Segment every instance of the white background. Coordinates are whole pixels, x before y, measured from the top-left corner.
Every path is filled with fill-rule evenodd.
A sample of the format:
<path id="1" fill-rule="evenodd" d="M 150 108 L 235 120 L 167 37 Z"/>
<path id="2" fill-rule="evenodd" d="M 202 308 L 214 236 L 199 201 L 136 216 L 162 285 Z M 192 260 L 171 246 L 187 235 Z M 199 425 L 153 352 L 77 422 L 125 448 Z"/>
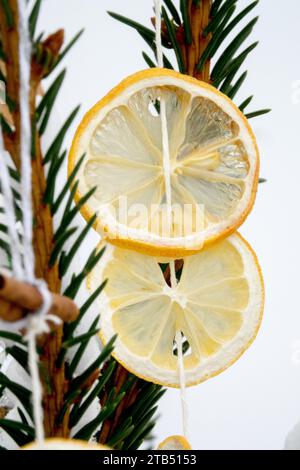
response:
<path id="1" fill-rule="evenodd" d="M 283 449 L 286 435 L 300 418 L 300 365 L 296 364 L 300 357 L 299 260 L 299 244 L 300 159 L 299 150 L 300 122 L 300 96 L 293 88 L 300 79 L 300 4 L 298 0 L 261 0 L 256 12 L 261 18 L 250 40 L 259 40 L 260 44 L 248 60 L 249 75 L 236 102 L 240 102 L 251 94 L 256 95 L 251 108 L 272 107 L 272 114 L 251 121 L 258 140 L 261 156 L 261 175 L 269 181 L 260 186 L 255 207 L 241 231 L 256 251 L 263 270 L 266 287 L 266 304 L 264 321 L 257 340 L 239 361 L 227 371 L 203 384 L 188 390 L 188 400 L 190 411 L 190 439 L 194 449 Z M 142 49 L 148 50 L 134 31 L 112 20 L 105 12 L 109 9 L 148 24 L 153 0 L 44 0 L 39 28 L 49 33 L 64 26 L 68 39 L 84 26 L 85 34 L 66 59 L 68 72 L 64 87 L 57 100 L 60 117 L 65 118 L 77 103 L 82 103 L 80 114 L 69 135 L 70 139 L 82 115 L 112 87 L 129 74 L 145 67 L 141 54 Z M 169 390 L 161 403 L 160 410 L 162 416 L 156 428 L 157 442 L 170 434 L 181 433 L 179 391 Z M 239 8 L 248 5 L 250 1 L 238 0 Z"/>

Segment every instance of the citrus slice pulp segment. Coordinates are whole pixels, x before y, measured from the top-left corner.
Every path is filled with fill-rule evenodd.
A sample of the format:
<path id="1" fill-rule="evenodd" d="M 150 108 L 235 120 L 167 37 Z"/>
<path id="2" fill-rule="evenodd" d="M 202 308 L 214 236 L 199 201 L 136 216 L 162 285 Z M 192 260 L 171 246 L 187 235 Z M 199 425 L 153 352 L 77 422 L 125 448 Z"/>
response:
<path id="1" fill-rule="evenodd" d="M 97 266 L 88 278 L 88 287 L 92 292 L 105 278 L 109 280 L 99 298 L 102 322 L 100 336 L 105 344 L 117 333 L 113 355 L 126 368 L 138 376 L 146 380 L 169 386 L 179 387 L 178 361 L 174 342 L 176 334 L 180 331 L 186 346 L 186 351 L 183 357 L 186 385 L 193 385 L 219 373 L 233 363 L 250 345 L 257 333 L 261 320 L 264 298 L 263 280 L 256 256 L 252 250 L 239 234 L 235 234 L 206 248 L 197 254 L 182 259 L 183 266 L 176 287 L 170 287 L 165 266 L 172 260 L 168 258 L 158 258 L 123 249 L 107 244 L 105 253 Z"/>
<path id="2" fill-rule="evenodd" d="M 210 338 L 214 339 L 217 343 L 225 343 L 236 335 L 242 326 L 243 320 L 242 312 L 218 307 L 200 306 L 196 304 L 189 303 L 188 305 L 189 313 L 191 313 L 191 318 L 197 318 L 207 332 Z"/>
<path id="3" fill-rule="evenodd" d="M 115 312 L 113 318 L 113 328 L 119 332 L 121 342 L 129 348 L 136 354 L 142 356 L 149 356 L 155 348 L 161 336 L 165 338 L 164 331 L 165 325 L 169 326 L 170 320 L 170 303 L 165 297 L 157 297 L 132 304 Z"/>
<path id="4" fill-rule="evenodd" d="M 128 101 L 128 107 L 141 123 L 150 139 L 157 148 L 162 152 L 162 138 L 161 121 L 159 117 L 159 108 L 162 95 L 160 87 L 153 87 L 142 90 L 142 92 L 134 94 Z M 169 140 L 170 154 L 171 160 L 176 159 L 177 153 L 185 135 L 185 121 L 190 109 L 191 102 L 189 93 L 179 89 L 175 93 L 171 86 L 170 88 L 164 88 L 163 96 L 165 101 Z"/>
<path id="5" fill-rule="evenodd" d="M 118 158 L 100 158 L 92 158 L 86 165 L 84 174 L 88 188 L 96 187 L 95 197 L 104 202 L 113 202 L 121 196 L 126 196 L 134 191 L 140 190 L 144 190 L 159 178 L 158 170 L 154 167 L 149 165 L 142 165 Z M 101 185 L 98 184 L 101 180 Z"/>
<path id="6" fill-rule="evenodd" d="M 257 189 L 259 160 L 255 139 L 246 119 L 228 98 L 211 86 L 175 72 L 159 69 L 140 72 L 124 81 L 91 109 L 84 118 L 75 135 L 69 157 L 69 171 L 71 172 L 81 156 L 86 155 L 78 174 L 79 180 L 76 198 L 83 196 L 87 191 L 96 186 L 96 191 L 82 210 L 84 216 L 88 218 L 96 212 L 98 216 L 95 226 L 98 231 L 106 234 L 108 241 L 126 247 L 130 246 L 145 253 L 167 256 L 182 256 L 199 251 L 203 245 L 227 235 L 240 225 L 251 210 Z M 162 143 L 162 118 L 159 111 L 162 99 L 166 113 L 169 146 L 171 201 L 166 196 L 166 176 L 164 171 Z M 171 224 L 165 222 L 166 203 L 179 206 L 181 217 L 173 211 L 171 217 Z M 126 198 L 126 210 L 119 209 Z M 186 217 L 182 216 L 186 210 L 190 211 Z M 194 222 L 189 220 L 193 214 Z"/>
<path id="7" fill-rule="evenodd" d="M 115 155 L 134 162 L 144 164 L 160 164 L 160 153 L 158 149 L 152 142 L 148 135 L 147 131 L 143 126 L 142 122 L 129 110 L 128 106 L 123 105 L 111 110 L 99 124 L 96 128 L 89 144 L 89 151 L 92 156 L 105 155 Z"/>

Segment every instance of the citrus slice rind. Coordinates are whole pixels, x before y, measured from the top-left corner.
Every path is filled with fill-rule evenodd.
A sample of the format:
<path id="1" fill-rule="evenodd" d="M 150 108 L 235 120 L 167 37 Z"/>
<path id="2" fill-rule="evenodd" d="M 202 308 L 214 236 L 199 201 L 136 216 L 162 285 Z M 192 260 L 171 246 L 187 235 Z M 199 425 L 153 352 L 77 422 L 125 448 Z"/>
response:
<path id="1" fill-rule="evenodd" d="M 218 374 L 234 363 L 253 341 L 259 328 L 263 312 L 264 294 L 263 280 L 255 253 L 239 234 L 234 234 L 226 239 L 214 244 L 195 255 L 184 258 L 181 276 L 176 289 L 172 289 L 165 280 L 162 270 L 162 264 L 168 263 L 169 259 L 152 257 L 107 244 L 103 257 L 88 279 L 88 288 L 93 292 L 103 280 L 109 279 L 98 300 L 101 316 L 101 327 L 100 336 L 105 345 L 117 333 L 113 355 L 124 367 L 136 375 L 148 381 L 172 387 L 179 387 L 178 359 L 174 352 L 174 339 L 177 331 L 181 331 L 188 344 L 188 349 L 184 357 L 185 380 L 187 386 L 194 385 Z"/>
<path id="2" fill-rule="evenodd" d="M 36 442 L 34 441 L 20 448 L 20 450 L 38 450 L 36 451 L 45 450 L 51 450 L 55 451 L 60 450 L 93 450 L 97 451 L 110 450 L 109 447 L 103 445 L 74 439 L 52 438 L 48 438 L 42 443 Z"/>
<path id="3" fill-rule="evenodd" d="M 176 72 L 162 69 L 153 69 L 140 72 L 126 79 L 99 102 L 86 114 L 76 132 L 69 155 L 69 174 L 81 157 L 85 156 L 78 173 L 77 201 L 92 188 L 97 188 L 82 210 L 84 217 L 89 219 L 95 212 L 98 216 L 94 227 L 113 244 L 135 249 L 148 254 L 179 257 L 199 251 L 203 245 L 232 233 L 245 219 L 253 206 L 258 182 L 259 158 L 255 138 L 246 119 L 232 101 L 213 87 L 204 83 Z M 174 206 L 171 225 L 166 228 L 165 219 L 165 183 L 163 165 L 160 110 L 156 108 L 164 97 L 166 105 L 170 158 L 171 201 Z M 191 213 L 184 216 L 187 205 Z"/>
<path id="4" fill-rule="evenodd" d="M 184 436 L 178 435 L 173 435 L 175 436 L 170 436 L 165 439 L 158 445 L 157 450 L 175 450 L 179 451 L 188 450 L 192 450 L 192 448 L 190 444 Z"/>

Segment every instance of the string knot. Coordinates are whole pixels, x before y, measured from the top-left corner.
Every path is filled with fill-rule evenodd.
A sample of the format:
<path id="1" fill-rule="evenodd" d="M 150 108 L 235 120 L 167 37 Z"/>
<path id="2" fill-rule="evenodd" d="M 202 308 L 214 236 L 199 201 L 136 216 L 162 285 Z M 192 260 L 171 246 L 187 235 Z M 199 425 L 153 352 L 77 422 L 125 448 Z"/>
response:
<path id="1" fill-rule="evenodd" d="M 28 321 L 29 328 L 25 338 L 27 339 L 31 336 L 37 336 L 46 333 L 50 332 L 50 327 L 48 322 L 50 319 L 53 323 L 57 324 L 61 323 L 61 319 L 56 316 L 49 313 L 52 303 L 52 297 L 46 282 L 42 279 L 35 279 L 30 283 L 38 290 L 42 297 L 42 304 L 40 308 L 29 316 Z"/>

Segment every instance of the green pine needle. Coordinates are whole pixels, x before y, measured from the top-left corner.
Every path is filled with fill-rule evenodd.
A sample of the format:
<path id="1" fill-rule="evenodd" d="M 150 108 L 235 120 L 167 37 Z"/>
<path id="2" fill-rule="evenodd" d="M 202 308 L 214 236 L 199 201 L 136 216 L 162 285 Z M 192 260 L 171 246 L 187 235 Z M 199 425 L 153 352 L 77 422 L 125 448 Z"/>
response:
<path id="1" fill-rule="evenodd" d="M 97 335 L 99 331 L 99 328 L 94 328 L 88 331 L 88 332 L 74 338 L 68 340 L 63 343 L 62 347 L 67 348 L 73 347 L 74 346 L 79 344 L 77 343 L 81 343 L 92 338 L 92 337 Z M 99 320 L 98 316 L 97 318 L 97 322 Z"/>
<path id="2" fill-rule="evenodd" d="M 117 431 L 112 438 L 108 440 L 107 445 L 112 448 L 117 449 L 118 449 L 118 445 L 124 441 L 128 436 L 132 434 L 135 429 L 135 427 L 132 423 L 132 418 L 130 417 L 122 423 L 120 427 L 117 430 Z"/>
<path id="3" fill-rule="evenodd" d="M 36 0 L 29 17 L 29 31 L 31 39 L 33 39 L 35 35 L 36 27 L 39 14 L 41 5 L 41 0 Z"/>
<path id="4" fill-rule="evenodd" d="M 14 26 L 14 19 L 13 14 L 10 7 L 9 0 L 2 0 L 2 5 L 4 12 L 6 21 L 9 28 L 13 28 Z"/>
<path id="5" fill-rule="evenodd" d="M 20 407 L 17 407 L 17 410 L 23 424 L 28 425 L 28 420 L 26 416 L 25 415 L 25 414 Z"/>
<path id="6" fill-rule="evenodd" d="M 20 422 L 10 420 L 6 419 L 0 419 L 0 428 L 4 431 L 15 441 L 17 445 L 21 447 L 29 443 L 34 440 L 34 434 L 32 428 Z"/>
<path id="7" fill-rule="evenodd" d="M 69 116 L 65 122 L 46 153 L 44 159 L 44 164 L 48 163 L 49 162 L 54 158 L 56 158 L 60 151 L 65 137 L 66 133 L 71 125 L 77 114 L 81 106 L 77 106 L 72 112 Z"/>
<path id="8" fill-rule="evenodd" d="M 61 225 L 55 234 L 54 239 L 57 240 L 61 235 L 69 226 L 81 209 L 95 192 L 96 188 L 92 188 L 89 192 L 85 194 L 69 212 L 65 213 L 65 214 L 61 221 Z M 60 264 L 61 264 L 60 268 L 60 272 L 66 272 L 65 267 L 65 254 L 61 256 Z M 87 232 L 90 228 L 90 227 L 89 225 L 88 227 Z"/>
<path id="9" fill-rule="evenodd" d="M 56 231 L 54 235 L 54 240 L 56 240 L 63 234 L 66 229 L 67 228 L 63 225 L 63 221 L 65 221 L 68 216 L 68 215 L 72 208 L 74 203 L 74 197 L 77 190 L 78 189 L 79 181 L 76 181 L 71 188 L 71 190 L 66 203 L 62 218 L 61 217 L 60 225 Z M 63 199 L 65 195 L 65 193 L 62 198 Z"/>
<path id="10" fill-rule="evenodd" d="M 70 418 L 70 426 L 71 428 L 77 425 L 80 420 L 84 415 L 84 414 L 93 402 L 100 394 L 108 381 L 111 378 L 116 365 L 116 361 L 112 361 L 106 368 L 102 369 L 102 372 L 98 382 L 96 385 L 83 402 L 82 404 L 75 404 L 71 411 Z"/>
<path id="11" fill-rule="evenodd" d="M 213 0 L 212 6 L 211 8 L 210 17 L 213 18 L 214 18 L 218 11 L 223 1 L 224 0 Z"/>
<path id="12" fill-rule="evenodd" d="M 131 449 L 133 445 L 134 447 L 135 442 L 140 439 L 141 434 L 143 434 L 145 430 L 148 426 L 151 419 L 157 411 L 158 407 L 157 406 L 151 409 L 146 413 L 138 426 L 134 427 L 134 432 L 130 439 L 129 438 L 127 443 L 126 441 L 126 449 Z"/>
<path id="13" fill-rule="evenodd" d="M 166 10 L 163 6 L 162 10 L 162 14 L 170 39 L 170 41 L 173 47 L 176 56 L 179 69 L 180 73 L 185 73 L 185 68 L 182 54 L 180 46 L 176 37 L 176 35 L 175 28 L 173 23 L 169 18 Z"/>
<path id="14" fill-rule="evenodd" d="M 37 122 L 41 120 L 39 127 L 39 135 L 43 135 L 46 129 L 54 104 L 64 80 L 66 73 L 66 69 L 64 69 L 56 78 L 43 97 L 39 105 L 36 110 L 36 116 Z"/>
<path id="15" fill-rule="evenodd" d="M 98 324 L 100 316 L 97 316 L 92 323 L 89 329 L 85 335 L 80 335 L 84 337 L 69 338 L 71 339 L 65 341 L 65 344 L 71 344 L 79 338 L 81 343 L 76 352 L 68 368 L 68 376 L 70 379 L 72 378 L 88 345 L 92 336 L 95 336 L 99 330 L 96 327 Z M 92 335 L 92 332 L 96 332 L 94 333 Z"/>
<path id="16" fill-rule="evenodd" d="M 77 227 L 73 227 L 62 233 L 62 234 L 56 241 L 50 257 L 49 264 L 50 269 L 56 262 L 58 258 L 61 253 L 63 247 L 67 240 L 77 231 Z"/>
<path id="17" fill-rule="evenodd" d="M 27 374 L 28 372 L 28 352 L 25 350 L 15 345 L 14 346 L 6 348 L 6 353 L 13 357 L 18 364 L 24 369 Z"/>
<path id="18" fill-rule="evenodd" d="M 55 214 L 58 210 L 63 200 L 69 189 L 73 183 L 86 155 L 84 154 L 83 154 L 76 164 L 69 176 L 66 184 L 62 189 L 54 204 L 52 206 L 51 211 L 52 215 L 56 215 Z"/>
<path id="19" fill-rule="evenodd" d="M 139 32 L 140 35 L 152 50 L 157 61 L 157 51 L 156 44 L 154 40 L 149 40 L 143 33 Z M 170 69 L 174 69 L 171 63 L 167 57 L 163 53 L 163 64 L 165 68 Z"/>
<path id="20" fill-rule="evenodd" d="M 234 99 L 236 95 L 240 89 L 244 82 L 247 76 L 247 71 L 245 71 L 239 78 L 237 81 L 229 90 L 225 90 L 224 92 L 221 87 L 221 91 L 228 95 L 229 98 Z"/>
<path id="21" fill-rule="evenodd" d="M 9 244 L 5 241 L 0 238 L 0 248 L 9 258 L 11 254 L 11 253 Z"/>
<path id="22" fill-rule="evenodd" d="M 96 213 L 94 215 L 85 226 L 75 241 L 68 254 L 63 254 L 60 261 L 59 266 L 59 270 L 61 278 L 65 275 L 69 268 L 73 259 L 80 248 L 86 237 L 88 232 L 94 224 L 97 218 L 97 217 Z"/>
<path id="23" fill-rule="evenodd" d="M 106 12 L 111 16 L 111 17 L 120 22 L 126 25 L 131 27 L 140 33 L 141 33 L 146 36 L 149 40 L 154 41 L 155 39 L 155 34 L 153 31 L 137 22 L 128 18 L 113 12 L 109 11 Z"/>
<path id="24" fill-rule="evenodd" d="M 251 95 L 251 96 L 247 98 L 247 99 L 243 101 L 239 107 L 239 108 L 243 113 L 244 111 L 249 104 L 250 104 L 253 99 L 253 95 Z"/>
<path id="25" fill-rule="evenodd" d="M 0 331 L 0 338 L 6 339 L 20 344 L 24 345 L 25 343 L 21 335 L 7 331 Z"/>
<path id="26" fill-rule="evenodd" d="M 235 11 L 235 5 L 233 5 L 227 12 L 220 26 L 210 41 L 205 50 L 200 58 L 196 68 L 198 72 L 201 72 L 206 62 L 211 59 L 215 55 L 219 48 L 223 43 L 225 39 L 231 30 L 229 27 L 225 27 Z"/>
<path id="27" fill-rule="evenodd" d="M 197 8 L 199 8 L 202 0 L 193 0 L 193 5 Z"/>
<path id="28" fill-rule="evenodd" d="M 215 15 L 206 28 L 203 33 L 205 37 L 206 36 L 210 33 L 214 34 L 219 27 L 222 22 L 228 11 L 231 7 L 236 5 L 237 0 L 227 0 Z"/>
<path id="29" fill-rule="evenodd" d="M 0 118 L 0 120 L 2 131 L 4 134 L 11 135 L 13 132 L 10 126 L 5 119 L 3 115 L 1 115 Z"/>
<path id="30" fill-rule="evenodd" d="M 7 232 L 8 230 L 6 225 L 1 223 L 0 224 L 0 232 L 5 233 L 3 234 L 7 234 Z"/>
<path id="31" fill-rule="evenodd" d="M 181 25 L 181 19 L 179 14 L 172 0 L 163 0 L 170 13 L 171 14 L 173 19 L 175 23 L 179 26 Z"/>
<path id="32" fill-rule="evenodd" d="M 56 183 L 58 174 L 66 158 L 67 154 L 66 149 L 57 159 L 53 159 L 51 162 L 47 177 L 45 193 L 44 194 L 44 202 L 52 207 L 54 198 L 55 192 Z"/>
<path id="33" fill-rule="evenodd" d="M 11 380 L 7 377 L 1 372 L 0 373 L 0 385 L 5 387 L 18 398 L 30 416 L 32 416 L 31 397 L 31 391 L 21 385 Z"/>
<path id="34" fill-rule="evenodd" d="M 74 439 L 85 440 L 90 440 L 95 431 L 98 429 L 105 419 L 107 419 L 115 410 L 125 395 L 125 393 L 122 395 L 120 394 L 117 399 L 111 402 L 109 406 L 104 406 L 101 410 L 98 416 L 91 421 L 83 427 L 74 435 Z"/>
<path id="35" fill-rule="evenodd" d="M 68 401 L 68 396 L 76 390 L 81 389 L 82 385 L 88 380 L 92 373 L 102 365 L 108 358 L 113 350 L 115 339 L 116 341 L 116 335 L 111 338 L 111 339 L 106 345 L 101 352 L 98 358 L 89 366 L 87 368 L 84 372 L 77 377 L 71 381 L 68 392 L 66 396 L 66 401 Z"/>
<path id="36" fill-rule="evenodd" d="M 70 338 L 79 324 L 83 318 L 85 314 L 89 309 L 93 303 L 99 296 L 106 285 L 107 284 L 107 280 L 105 280 L 88 298 L 81 308 L 80 309 L 80 313 L 76 320 L 73 322 L 69 324 L 65 325 L 65 333 L 64 338 L 66 339 Z"/>
<path id="37" fill-rule="evenodd" d="M 251 119 L 268 113 L 271 112 L 271 109 L 263 109 L 249 113 L 245 115 L 247 119 Z"/>
<path id="38" fill-rule="evenodd" d="M 184 31 L 185 37 L 185 42 L 189 45 L 193 44 L 192 43 L 192 34 L 190 20 L 189 16 L 188 7 L 186 0 L 180 0 L 180 8 L 183 20 Z"/>
<path id="39" fill-rule="evenodd" d="M 82 271 L 77 275 L 73 275 L 70 283 L 68 287 L 64 290 L 64 295 L 74 299 L 78 292 L 83 282 L 86 277 L 94 268 L 101 258 L 105 250 L 105 247 L 98 252 L 95 248 L 91 253 Z"/>
<path id="40" fill-rule="evenodd" d="M 143 50 L 142 55 L 145 61 L 149 68 L 155 68 L 156 66 L 156 65 L 148 55 L 147 55 Z"/>
<path id="41" fill-rule="evenodd" d="M 259 42 L 255 42 L 245 49 L 239 56 L 235 58 L 222 70 L 220 72 L 218 76 L 216 76 L 213 82 L 214 86 L 218 88 L 225 77 L 232 73 L 236 74 L 238 70 L 244 62 L 249 54 L 253 49 L 257 47 L 258 43 Z"/>
<path id="42" fill-rule="evenodd" d="M 84 29 L 81 29 L 71 40 L 68 44 L 63 50 L 60 54 L 54 65 L 51 70 L 51 74 L 52 73 L 54 69 L 58 66 L 67 54 L 76 43 L 82 35 L 84 31 Z"/>
<path id="43" fill-rule="evenodd" d="M 214 82 L 215 77 L 217 77 L 228 64 L 230 62 L 234 55 L 252 32 L 255 25 L 257 23 L 258 17 L 256 17 L 248 23 L 236 37 L 232 40 L 230 44 L 225 50 L 218 60 L 213 69 L 211 77 Z"/>

